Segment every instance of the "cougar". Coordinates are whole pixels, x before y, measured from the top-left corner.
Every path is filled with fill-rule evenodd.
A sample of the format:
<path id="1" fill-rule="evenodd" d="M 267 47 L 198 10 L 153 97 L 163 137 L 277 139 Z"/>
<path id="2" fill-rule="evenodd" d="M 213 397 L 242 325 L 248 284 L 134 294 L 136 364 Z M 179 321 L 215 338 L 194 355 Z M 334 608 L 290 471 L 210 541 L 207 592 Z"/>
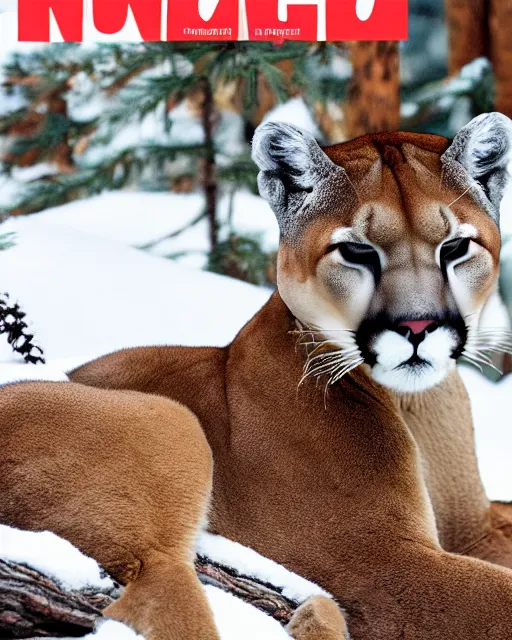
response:
<path id="1" fill-rule="evenodd" d="M 260 192 L 275 212 L 280 228 L 277 292 L 226 348 L 154 347 L 123 350 L 80 367 L 70 374 L 72 383 L 25 383 L 0 389 L 2 443 L 0 513 L 2 522 L 29 529 L 47 528 L 61 534 L 129 583 L 124 597 L 108 612 L 154 638 L 212 638 L 216 635 L 191 565 L 194 536 L 207 516 L 209 530 L 246 545 L 323 586 L 344 609 L 321 597 L 304 604 L 289 629 L 306 640 L 391 640 L 510 640 L 512 631 L 512 509 L 506 504 L 490 504 L 483 489 L 476 462 L 469 402 L 455 365 L 461 355 L 477 363 L 487 362 L 491 351 L 510 350 L 510 333 L 492 326 L 492 306 L 496 305 L 500 247 L 499 208 L 505 186 L 512 135 L 511 121 L 499 114 L 488 114 L 475 119 L 453 139 L 413 133 L 374 134 L 322 149 L 308 133 L 286 124 L 268 123 L 259 126 L 252 146 Z"/>

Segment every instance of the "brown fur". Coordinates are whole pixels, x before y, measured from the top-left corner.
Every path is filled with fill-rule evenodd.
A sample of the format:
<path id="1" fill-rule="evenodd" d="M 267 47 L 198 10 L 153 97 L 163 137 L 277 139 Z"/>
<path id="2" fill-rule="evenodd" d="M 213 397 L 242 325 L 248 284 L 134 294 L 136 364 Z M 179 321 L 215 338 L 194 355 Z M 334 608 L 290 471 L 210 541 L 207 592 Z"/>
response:
<path id="1" fill-rule="evenodd" d="M 176 348 L 147 348 L 122 351 L 78 369 L 72 378 L 110 388 L 134 388 L 172 396 L 192 408 L 198 416 L 213 450 L 215 463 L 213 503 L 209 526 L 216 532 L 241 541 L 319 583 L 334 594 L 348 611 L 350 630 L 353 638 L 397 640 L 403 637 L 432 639 L 508 638 L 512 632 L 512 573 L 477 560 L 450 555 L 440 549 L 422 476 L 422 467 L 416 442 L 387 391 L 369 379 L 363 371 L 352 373 L 340 386 L 330 390 L 326 409 L 314 382 L 309 380 L 297 391 L 303 361 L 296 351 L 293 320 L 277 294 L 227 349 Z M 450 516 L 441 526 L 460 531 L 458 521 Z M 205 395 L 198 395 L 196 389 L 205 389 Z"/>
<path id="2" fill-rule="evenodd" d="M 105 610 L 106 615 L 129 625 L 149 640 L 219 640 L 207 599 L 194 569 L 195 539 L 205 522 L 211 493 L 212 467 L 211 452 L 196 417 L 182 405 L 159 396 L 126 391 L 106 391 L 78 384 L 36 382 L 11 385 L 0 389 L 0 405 L 2 409 L 0 468 L 1 487 L 0 522 L 28 530 L 50 530 L 71 542 L 87 555 L 96 559 L 110 575 L 126 587 L 121 598 Z M 313 598 L 292 619 L 290 631 L 297 640 L 344 640 L 346 631 L 342 615 L 334 603 L 324 598 Z M 327 623 L 325 616 L 334 609 L 335 613 Z"/>
<path id="3" fill-rule="evenodd" d="M 396 395 L 397 403 L 404 418 L 420 449 L 428 491 L 434 507 L 440 541 L 444 549 L 480 558 L 512 569 L 512 505 L 496 503 L 490 504 L 481 482 L 474 444 L 474 432 L 469 401 L 466 390 L 458 373 L 453 373 L 443 385 L 420 394 Z"/>
<path id="4" fill-rule="evenodd" d="M 318 640 L 319 637 L 323 640 L 349 640 L 348 631 L 345 620 L 339 609 L 333 600 L 320 596 L 316 596 L 309 599 L 299 607 L 288 627 L 290 634 L 296 638 L 299 632 L 301 640 Z"/>
<path id="5" fill-rule="evenodd" d="M 107 609 L 107 614 L 130 625 L 152 640 L 195 638 L 217 640 L 218 636 L 203 589 L 195 573 L 193 548 L 199 525 L 205 518 L 211 484 L 211 453 L 197 420 L 187 408 L 163 398 L 131 392 L 113 392 L 67 383 L 25 383 L 0 388 L 0 403 L 2 410 L 0 469 L 1 486 L 0 521 L 20 528 L 52 531 L 76 544 L 83 552 L 94 558 L 118 581 L 128 585 L 120 600 Z"/>
<path id="6" fill-rule="evenodd" d="M 225 349 L 171 347 L 128 349 L 87 364 L 71 374 L 73 382 L 113 390 L 129 390 L 165 396 L 186 406 L 196 414 L 213 453 L 214 469 L 209 529 L 253 548 L 331 591 L 346 610 L 353 640 L 509 640 L 512 635 L 512 571 L 486 562 L 448 552 L 465 552 L 510 566 L 509 514 L 506 505 L 491 508 L 483 492 L 475 461 L 472 429 L 466 394 L 455 372 L 441 388 L 412 397 L 395 395 L 373 380 L 362 366 L 330 389 L 324 404 L 323 389 L 309 378 L 299 387 L 305 357 L 294 334 L 295 320 L 278 292 Z M 438 137 L 398 134 L 366 138 L 325 150 L 331 159 L 344 166 L 362 205 L 378 199 L 369 216 L 360 217 L 368 234 L 378 234 L 379 242 L 402 243 L 415 259 L 444 223 L 438 207 L 440 197 L 447 204 L 461 195 L 452 184 L 442 187 L 440 156 L 449 143 Z M 318 263 L 326 232 L 351 220 L 362 207 L 348 208 L 341 203 L 292 244 L 283 242 L 280 252 L 280 278 L 288 292 L 301 281 L 307 282 Z M 338 615 L 328 613 L 330 605 L 321 600 L 312 602 L 297 613 L 296 621 L 305 640 L 339 640 L 345 633 Z M 482 242 L 497 263 L 499 233 L 468 194 L 452 206 L 458 218 L 478 225 Z M 59 504 L 60 492 L 40 491 L 36 473 L 26 485 L 17 483 L 18 491 L 33 491 L 31 503 Z M 37 527 L 42 512 L 16 507 L 9 518 L 16 526 Z M 19 385 L 19 393 L 30 406 L 19 424 L 35 416 L 29 385 Z M 129 473 L 124 491 L 139 492 L 139 478 Z M 155 453 L 154 441 L 137 436 L 147 450 Z M 111 452 L 104 464 L 118 468 L 117 456 Z M 83 548 L 80 538 L 88 533 L 77 530 L 71 541 Z M 20 459 L 22 448 L 15 445 L 9 459 Z M 38 438 L 49 422 L 38 421 Z M 77 415 L 73 430 L 81 430 L 82 418 Z M 381 173 L 367 171 L 380 160 Z M 316 636 L 311 635 L 311 620 L 315 621 Z M 110 507 L 104 499 L 95 508 Z M 0 393 L 12 394 L 13 386 Z"/>

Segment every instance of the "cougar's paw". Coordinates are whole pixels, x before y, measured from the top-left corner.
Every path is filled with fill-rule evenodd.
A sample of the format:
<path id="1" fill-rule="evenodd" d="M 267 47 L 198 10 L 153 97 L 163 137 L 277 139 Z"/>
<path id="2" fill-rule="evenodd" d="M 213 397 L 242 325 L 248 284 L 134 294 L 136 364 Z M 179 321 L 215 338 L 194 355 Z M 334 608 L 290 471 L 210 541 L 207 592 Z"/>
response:
<path id="1" fill-rule="evenodd" d="M 349 640 L 349 635 L 347 627 L 342 611 L 332 599 L 322 596 L 315 596 L 310 598 L 297 609 L 288 626 L 288 631 L 295 640 Z"/>

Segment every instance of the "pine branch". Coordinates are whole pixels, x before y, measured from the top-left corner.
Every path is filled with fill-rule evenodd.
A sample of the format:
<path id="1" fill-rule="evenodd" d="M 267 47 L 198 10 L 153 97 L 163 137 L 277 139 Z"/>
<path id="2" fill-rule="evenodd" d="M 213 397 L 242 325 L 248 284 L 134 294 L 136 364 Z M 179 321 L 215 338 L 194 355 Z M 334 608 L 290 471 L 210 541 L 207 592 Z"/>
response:
<path id="1" fill-rule="evenodd" d="M 162 242 L 166 240 L 172 239 L 179 236 L 180 234 L 196 225 L 207 216 L 206 211 L 200 211 L 202 212 L 190 221 L 190 222 L 179 229 L 171 233 L 159 238 L 155 240 L 142 245 L 137 246 L 138 249 L 147 251 L 153 248 Z"/>
<path id="2" fill-rule="evenodd" d="M 0 251 L 6 250 L 14 246 L 15 244 L 14 240 L 16 235 L 13 231 L 8 233 L 0 234 Z M 2 217 L 0 213 L 0 222 L 2 221 Z"/>
<path id="3" fill-rule="evenodd" d="M 34 334 L 28 333 L 28 326 L 25 321 L 25 315 L 18 304 L 11 305 L 8 294 L 4 294 L 0 296 L 0 334 L 6 334 L 8 342 L 14 351 L 22 355 L 26 363 L 31 364 L 44 364 L 45 362 L 42 349 L 33 343 Z"/>

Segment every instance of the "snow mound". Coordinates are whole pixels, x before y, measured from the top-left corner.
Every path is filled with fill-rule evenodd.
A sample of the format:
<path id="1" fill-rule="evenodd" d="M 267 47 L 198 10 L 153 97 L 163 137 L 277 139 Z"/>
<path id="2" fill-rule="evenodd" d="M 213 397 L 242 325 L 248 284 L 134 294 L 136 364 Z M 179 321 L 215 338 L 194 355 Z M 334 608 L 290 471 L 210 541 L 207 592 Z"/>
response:
<path id="1" fill-rule="evenodd" d="M 460 366 L 459 371 L 469 394 L 475 426 L 476 450 L 481 473 L 488 496 L 494 500 L 508 501 L 512 500 L 512 467 L 510 463 L 512 447 L 512 425 L 510 419 L 510 400 L 512 396 L 512 376 L 509 376 L 497 383 L 493 383 L 480 374 L 477 370 L 467 366 Z"/>
<path id="2" fill-rule="evenodd" d="M 179 255 L 178 262 L 201 268 L 206 265 L 206 256 L 209 250 L 208 227 L 206 219 L 191 224 L 200 217 L 204 207 L 204 197 L 200 194 L 183 194 L 121 191 L 111 192 L 48 209 L 37 215 L 38 220 L 68 227 L 109 240 L 136 247 L 157 243 L 150 252 L 160 256 Z M 269 252 L 278 250 L 279 232 L 275 217 L 267 203 L 260 197 L 244 191 L 235 193 L 233 203 L 228 196 L 221 197 L 218 208 L 218 216 L 221 227 L 221 239 L 225 239 L 231 227 L 238 235 L 246 235 L 258 238 L 263 249 Z M 183 229 L 176 237 L 169 237 Z"/>
<path id="3" fill-rule="evenodd" d="M 111 591 L 114 587 L 114 583 L 110 578 L 102 576 L 102 572 L 99 566 L 93 559 L 86 556 L 68 542 L 48 531 L 40 532 L 21 531 L 5 525 L 0 525 L 0 557 L 5 560 L 26 565 L 38 571 L 44 575 L 54 578 L 65 590 L 74 591 L 93 589 L 100 591 Z"/>
<path id="4" fill-rule="evenodd" d="M 169 344 L 222 346 L 231 341 L 238 331 L 268 299 L 270 291 L 222 276 L 178 266 L 171 261 L 60 225 L 51 224 L 37 216 L 10 220 L 1 226 L 2 232 L 16 232 L 16 246 L 0 253 L 0 272 L 2 276 L 2 289 L 9 293 L 11 300 L 19 302 L 49 364 L 66 371 L 94 358 L 125 347 Z M 14 356 L 6 340 L 0 336 L 0 362 L 11 362 Z"/>

